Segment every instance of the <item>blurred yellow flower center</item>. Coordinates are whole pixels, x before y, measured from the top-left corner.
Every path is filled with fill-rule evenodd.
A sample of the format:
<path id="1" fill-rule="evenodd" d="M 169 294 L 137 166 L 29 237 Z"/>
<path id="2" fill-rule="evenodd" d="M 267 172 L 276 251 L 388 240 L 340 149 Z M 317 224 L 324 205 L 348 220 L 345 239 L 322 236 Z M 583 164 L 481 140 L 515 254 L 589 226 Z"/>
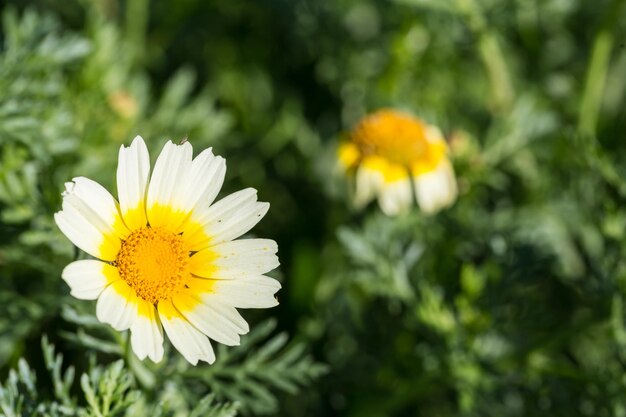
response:
<path id="1" fill-rule="evenodd" d="M 381 110 L 362 119 L 355 127 L 352 132 L 351 139 L 358 147 L 363 157 L 374 155 L 382 157 L 391 162 L 407 166 L 423 157 L 428 151 L 429 144 L 426 137 L 427 133 L 427 126 L 419 120 L 401 112 L 390 110 Z"/>
<path id="2" fill-rule="evenodd" d="M 168 299 L 185 287 L 190 278 L 189 265 L 189 251 L 181 236 L 158 228 L 144 227 L 133 232 L 123 243 L 116 259 L 116 263 L 121 277 L 136 291 L 137 296 L 149 302 L 155 304 L 162 299 Z"/>

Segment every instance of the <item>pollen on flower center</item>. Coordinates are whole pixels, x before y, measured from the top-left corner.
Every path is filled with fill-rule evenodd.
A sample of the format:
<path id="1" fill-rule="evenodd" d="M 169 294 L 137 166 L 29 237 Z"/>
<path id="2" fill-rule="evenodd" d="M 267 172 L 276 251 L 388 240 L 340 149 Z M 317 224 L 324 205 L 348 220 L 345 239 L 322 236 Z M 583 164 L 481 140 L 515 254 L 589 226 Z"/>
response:
<path id="1" fill-rule="evenodd" d="M 380 156 L 392 162 L 404 165 L 408 165 L 423 157 L 427 154 L 429 144 L 427 140 L 427 125 L 419 120 L 407 114 L 392 110 L 381 110 L 362 119 L 354 128 L 351 135 L 351 141 L 357 145 L 364 156 L 373 155 Z"/>
<path id="2" fill-rule="evenodd" d="M 116 263 L 121 277 L 136 291 L 137 296 L 151 303 L 155 304 L 161 300 L 169 298 L 185 287 L 190 278 L 189 265 L 189 251 L 182 239 L 179 235 L 157 228 L 144 227 L 133 232 L 123 243 L 116 259 Z"/>

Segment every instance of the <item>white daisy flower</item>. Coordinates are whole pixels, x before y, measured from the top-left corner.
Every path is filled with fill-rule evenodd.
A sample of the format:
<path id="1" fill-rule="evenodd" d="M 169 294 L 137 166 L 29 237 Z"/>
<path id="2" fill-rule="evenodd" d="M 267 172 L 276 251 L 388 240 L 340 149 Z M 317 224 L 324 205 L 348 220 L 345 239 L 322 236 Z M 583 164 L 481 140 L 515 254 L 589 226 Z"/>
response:
<path id="1" fill-rule="evenodd" d="M 448 147 L 439 129 L 405 113 L 390 109 L 383 109 L 365 117 L 359 121 L 352 131 L 349 140 L 338 147 L 338 160 L 344 170 L 355 170 L 355 180 L 356 184 L 355 203 L 356 207 L 363 207 L 376 197 L 381 209 L 386 215 L 395 215 L 408 210 L 413 204 L 413 191 L 421 210 L 427 213 L 433 213 L 452 204 L 457 197 L 457 186 L 453 169 L 447 155 Z"/>
<path id="2" fill-rule="evenodd" d="M 54 214 L 58 227 L 75 245 L 97 259 L 75 261 L 64 269 L 62 276 L 76 299 L 97 300 L 96 313 L 98 319 L 120 331 L 130 329 L 132 349 L 141 360 L 147 357 L 158 363 L 163 357 L 163 333 L 167 334 L 173 346 L 193 365 L 200 361 L 214 363 L 215 355 L 209 339 L 231 346 L 239 344 L 241 335 L 249 331 L 248 325 L 236 308 L 269 308 L 279 304 L 273 295 L 282 287 L 275 279 L 262 275 L 279 266 L 276 242 L 266 239 L 236 239 L 250 230 L 268 212 L 269 204 L 257 201 L 257 191 L 250 188 L 239 191 L 213 203 L 223 183 L 226 169 L 225 160 L 206 149 L 192 160 L 192 145 L 187 142 L 180 145 L 167 142 L 157 160 L 151 175 L 149 154 L 143 138 L 137 136 L 129 147 L 120 147 L 117 173 L 118 201 L 103 187 L 90 179 L 78 176 L 64 186 L 62 210 Z"/>

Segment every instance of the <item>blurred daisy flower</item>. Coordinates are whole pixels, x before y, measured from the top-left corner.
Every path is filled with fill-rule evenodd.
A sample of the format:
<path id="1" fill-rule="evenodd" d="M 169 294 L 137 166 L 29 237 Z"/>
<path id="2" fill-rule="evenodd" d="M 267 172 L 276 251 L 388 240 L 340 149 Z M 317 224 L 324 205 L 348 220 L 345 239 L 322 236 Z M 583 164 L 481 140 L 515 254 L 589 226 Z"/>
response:
<path id="1" fill-rule="evenodd" d="M 338 151 L 339 163 L 345 171 L 355 170 L 356 183 L 355 202 L 356 207 L 363 207 L 376 197 L 382 210 L 386 215 L 395 215 L 408 210 L 413 202 L 413 191 L 421 210 L 427 213 L 433 213 L 453 203 L 457 195 L 457 187 L 453 169 L 447 155 L 448 147 L 439 129 L 405 113 L 390 109 L 383 109 L 366 116 L 357 123 L 350 134 L 348 141 L 340 145 Z"/>
<path id="2" fill-rule="evenodd" d="M 163 357 L 163 331 L 189 363 L 196 365 L 199 360 L 214 363 L 215 355 L 209 338 L 226 345 L 239 345 L 240 335 L 249 332 L 248 324 L 235 308 L 269 308 L 278 304 L 274 295 L 281 287 L 279 282 L 263 275 L 278 266 L 276 242 L 265 239 L 236 239 L 250 230 L 268 212 L 269 204 L 257 201 L 256 190 L 250 188 L 239 191 L 213 203 L 223 183 L 226 169 L 225 160 L 206 149 L 192 160 L 192 146 L 187 142 L 177 145 L 168 140 L 157 160 L 151 176 L 148 150 L 142 138 L 137 136 L 130 146 L 120 148 L 117 172 L 118 202 L 104 187 L 89 179 L 80 176 L 66 184 L 61 211 L 55 214 L 55 221 L 62 232 L 78 247 L 98 259 L 74 261 L 64 269 L 62 276 L 76 298 L 90 300 L 97 299 L 96 314 L 99 320 L 120 331 L 130 329 L 131 348 L 140 359 L 149 358 L 158 363 Z"/>

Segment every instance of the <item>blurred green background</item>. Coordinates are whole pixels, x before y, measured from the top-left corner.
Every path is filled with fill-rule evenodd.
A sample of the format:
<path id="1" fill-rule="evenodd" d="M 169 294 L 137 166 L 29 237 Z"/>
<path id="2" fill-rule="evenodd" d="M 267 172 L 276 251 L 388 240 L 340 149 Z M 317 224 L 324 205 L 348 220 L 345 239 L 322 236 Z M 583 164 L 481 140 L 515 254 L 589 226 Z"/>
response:
<path id="1" fill-rule="evenodd" d="M 626 296 L 626 8 L 623 0 L 332 0 L 182 1 L 114 0 L 4 0 L 0 14 L 0 415 L 187 416 L 265 415 L 304 416 L 626 416 Z M 114 191 L 117 150 L 138 134 L 147 139 L 154 160 L 165 140 L 188 137 L 196 152 L 209 146 L 227 159 L 228 169 L 223 195 L 250 185 L 272 209 L 252 233 L 278 241 L 281 268 L 274 274 L 283 284 L 277 309 L 243 312 L 254 330 L 240 348 L 220 349 L 216 365 L 191 368 L 173 351 L 163 364 L 140 363 L 124 349 L 126 337 L 96 322 L 94 303 L 74 300 L 60 277 L 61 269 L 79 254 L 52 223 L 65 180 L 86 175 Z M 460 190 L 456 205 L 432 217 L 417 211 L 394 219 L 383 216 L 374 203 L 361 213 L 350 209 L 346 181 L 335 170 L 335 146 L 360 117 L 381 107 L 404 109 L 440 127 L 449 141 Z M 64 360 L 54 360 L 51 343 Z"/>

